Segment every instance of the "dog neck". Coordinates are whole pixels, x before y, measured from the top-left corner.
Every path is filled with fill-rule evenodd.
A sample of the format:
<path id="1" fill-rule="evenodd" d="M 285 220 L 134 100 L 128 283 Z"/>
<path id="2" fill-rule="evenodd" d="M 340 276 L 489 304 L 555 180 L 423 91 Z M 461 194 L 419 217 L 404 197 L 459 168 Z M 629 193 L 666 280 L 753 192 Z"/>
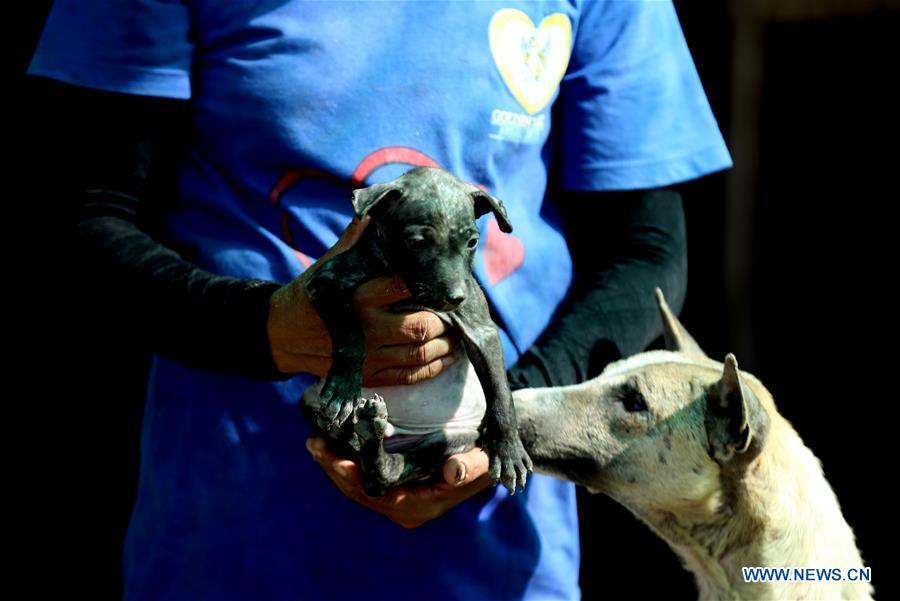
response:
<path id="1" fill-rule="evenodd" d="M 834 493 L 823 476 L 819 462 L 787 422 L 776 414 L 766 449 L 740 475 L 722 469 L 720 494 L 699 511 L 673 513 L 660 510 L 633 511 L 667 542 L 695 575 L 701 599 L 871 598 L 872 590 L 868 583 L 816 581 L 780 582 L 745 582 L 742 567 L 840 568 L 844 574 L 851 568 L 860 568 L 864 565 L 857 549 L 852 531 L 844 519 Z"/>

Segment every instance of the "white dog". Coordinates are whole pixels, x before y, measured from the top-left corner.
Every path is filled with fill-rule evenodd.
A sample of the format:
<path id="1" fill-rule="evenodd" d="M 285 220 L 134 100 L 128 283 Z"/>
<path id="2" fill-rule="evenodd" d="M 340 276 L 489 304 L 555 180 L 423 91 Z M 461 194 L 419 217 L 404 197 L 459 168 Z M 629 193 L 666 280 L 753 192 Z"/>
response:
<path id="1" fill-rule="evenodd" d="M 564 478 L 606 494 L 632 511 L 670 545 L 696 577 L 701 599 L 870 599 L 874 590 L 858 570 L 864 566 L 851 529 L 843 517 L 837 499 L 823 475 L 821 464 L 777 410 L 770 394 L 754 376 L 739 371 L 734 356 L 729 354 L 721 364 L 708 358 L 672 314 L 657 289 L 669 351 L 650 351 L 610 364 L 599 377 L 577 386 L 519 390 L 514 395 L 521 437 L 538 471 Z M 743 568 L 798 567 L 781 573 L 782 581 L 747 582 Z M 807 568 L 831 571 L 808 572 Z"/>

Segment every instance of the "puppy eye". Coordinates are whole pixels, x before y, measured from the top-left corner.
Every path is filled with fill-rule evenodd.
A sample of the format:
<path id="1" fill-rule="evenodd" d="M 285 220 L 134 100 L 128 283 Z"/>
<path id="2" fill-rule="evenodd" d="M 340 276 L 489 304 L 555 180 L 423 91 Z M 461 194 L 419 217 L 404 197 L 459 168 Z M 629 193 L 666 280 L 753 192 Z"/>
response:
<path id="1" fill-rule="evenodd" d="M 475 249 L 477 247 L 478 243 L 478 237 L 474 237 L 469 239 L 467 243 L 467 248 L 471 250 Z"/>
<path id="2" fill-rule="evenodd" d="M 406 243 L 411 249 L 416 250 L 420 250 L 425 249 L 428 245 L 428 240 L 421 236 L 415 236 L 406 239 Z"/>
<path id="3" fill-rule="evenodd" d="M 625 411 L 630 413 L 647 411 L 648 407 L 640 391 L 636 389 L 629 389 L 622 395 L 621 400 Z"/>

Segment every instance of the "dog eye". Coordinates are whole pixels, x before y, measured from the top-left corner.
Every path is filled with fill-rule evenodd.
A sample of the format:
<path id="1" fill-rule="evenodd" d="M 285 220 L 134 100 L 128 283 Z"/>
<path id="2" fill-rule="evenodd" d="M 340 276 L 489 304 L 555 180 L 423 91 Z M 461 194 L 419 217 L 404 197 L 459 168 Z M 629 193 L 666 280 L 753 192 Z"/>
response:
<path id="1" fill-rule="evenodd" d="M 643 412 L 648 410 L 648 407 L 640 391 L 636 389 L 629 389 L 623 393 L 621 399 L 624 410 L 631 413 L 636 412 Z"/>
<path id="2" fill-rule="evenodd" d="M 467 243 L 467 248 L 471 250 L 476 248 L 478 244 L 478 237 L 474 237 L 469 239 Z"/>
<path id="3" fill-rule="evenodd" d="M 425 249 L 428 245 L 428 240 L 421 236 L 414 236 L 406 239 L 406 244 L 412 249 L 416 250 L 420 250 Z"/>

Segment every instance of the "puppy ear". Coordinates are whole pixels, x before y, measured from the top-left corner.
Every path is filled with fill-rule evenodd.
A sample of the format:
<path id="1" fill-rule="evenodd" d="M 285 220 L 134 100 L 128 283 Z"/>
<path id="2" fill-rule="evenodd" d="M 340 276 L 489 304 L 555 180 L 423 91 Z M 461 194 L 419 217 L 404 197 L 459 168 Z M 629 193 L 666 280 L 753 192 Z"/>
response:
<path id="1" fill-rule="evenodd" d="M 666 301 L 661 289 L 657 287 L 655 291 L 657 302 L 663 325 L 663 330 L 666 349 L 670 351 L 693 354 L 705 357 L 707 356 L 696 341 L 687 331 L 671 310 Z"/>
<path id="2" fill-rule="evenodd" d="M 497 220 L 500 230 L 506 233 L 511 233 L 513 229 L 502 201 L 479 188 L 471 185 L 469 193 L 473 200 L 476 219 L 489 212 L 493 212 Z"/>
<path id="3" fill-rule="evenodd" d="M 749 387 L 743 383 L 734 354 L 728 354 L 725 359 L 722 378 L 708 390 L 707 400 L 706 425 L 710 456 L 723 466 L 744 466 L 761 453 L 765 444 L 769 425 L 768 415 L 759 400 Z"/>
<path id="4" fill-rule="evenodd" d="M 377 184 L 361 189 L 357 189 L 352 192 L 351 201 L 356 217 L 360 219 L 366 215 L 371 213 L 374 218 L 376 215 L 374 209 L 388 199 L 399 195 L 401 191 L 394 183 L 385 183 L 383 184 Z"/>

